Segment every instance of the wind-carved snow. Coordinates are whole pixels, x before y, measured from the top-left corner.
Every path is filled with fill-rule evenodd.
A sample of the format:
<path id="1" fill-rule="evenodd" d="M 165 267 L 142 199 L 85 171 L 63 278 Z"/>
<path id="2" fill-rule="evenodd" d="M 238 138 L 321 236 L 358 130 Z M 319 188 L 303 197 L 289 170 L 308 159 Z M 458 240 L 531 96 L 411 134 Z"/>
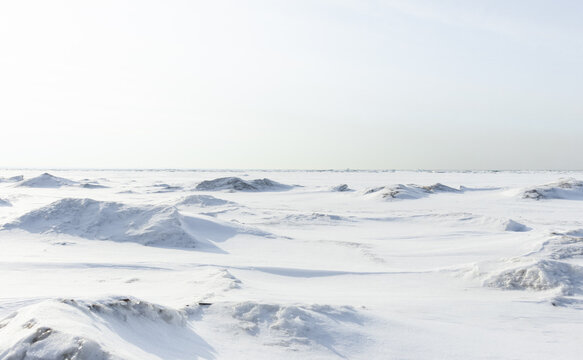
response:
<path id="1" fill-rule="evenodd" d="M 370 188 L 364 191 L 364 195 L 373 194 L 387 200 L 398 199 L 417 199 L 425 197 L 431 194 L 440 193 L 460 193 L 462 191 L 439 183 L 427 186 L 421 186 L 413 184 L 403 185 L 405 184 L 400 184 Z"/>
<path id="2" fill-rule="evenodd" d="M 239 327 L 252 336 L 264 336 L 267 345 L 274 345 L 297 348 L 302 346 L 319 345 L 337 353 L 336 347 L 337 341 L 334 336 L 336 332 L 346 331 L 351 332 L 354 339 L 360 335 L 351 329 L 363 322 L 363 318 L 353 307 L 347 306 L 335 307 L 328 305 L 291 305 L 269 304 L 249 302 L 233 305 L 232 316 L 239 321 Z"/>
<path id="3" fill-rule="evenodd" d="M 130 206 L 120 203 L 99 201 L 88 199 L 65 198 L 52 203 L 39 209 L 34 210 L 3 226 L 4 230 L 18 228 L 34 233 L 43 233 L 47 232 L 60 233 L 77 236 L 90 239 L 109 240 L 121 242 L 135 242 L 145 245 L 153 246 L 194 248 L 196 244 L 195 238 L 182 228 L 182 217 L 175 207 L 163 206 Z"/>
<path id="4" fill-rule="evenodd" d="M 543 199 L 566 199 L 579 200 L 583 199 L 583 182 L 572 178 L 562 179 L 556 182 L 551 183 L 530 188 L 527 189 L 522 192 L 522 197 L 526 199 L 542 200 Z"/>
<path id="5" fill-rule="evenodd" d="M 195 189 L 201 191 L 217 191 L 221 190 L 240 191 L 251 192 L 274 191 L 279 191 L 291 189 L 292 186 L 279 183 L 266 178 L 247 181 L 237 177 L 226 177 L 203 181 L 198 184 Z"/>
<path id="6" fill-rule="evenodd" d="M 3 206 L 9 207 L 7 206 L 12 206 L 11 202 L 7 200 L 0 198 L 0 207 L 5 207 Z"/>

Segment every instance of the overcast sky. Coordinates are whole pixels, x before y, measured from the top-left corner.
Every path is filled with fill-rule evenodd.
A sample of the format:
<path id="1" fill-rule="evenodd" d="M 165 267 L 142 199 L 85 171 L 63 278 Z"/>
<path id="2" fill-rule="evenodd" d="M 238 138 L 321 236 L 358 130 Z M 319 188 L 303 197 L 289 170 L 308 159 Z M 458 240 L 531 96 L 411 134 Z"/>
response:
<path id="1" fill-rule="evenodd" d="M 41 1 L 0 1 L 0 167 L 153 168 L 290 168 L 478 169 L 583 169 L 583 1 L 450 1 L 412 0 L 174 1 Z"/>

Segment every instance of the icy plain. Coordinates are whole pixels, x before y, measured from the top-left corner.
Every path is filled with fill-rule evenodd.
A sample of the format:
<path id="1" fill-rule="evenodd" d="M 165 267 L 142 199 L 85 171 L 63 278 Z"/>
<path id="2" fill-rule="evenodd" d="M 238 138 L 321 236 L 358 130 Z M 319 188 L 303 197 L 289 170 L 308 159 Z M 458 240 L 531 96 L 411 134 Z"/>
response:
<path id="1" fill-rule="evenodd" d="M 583 172 L 527 172 L 189 171 L 70 171 L 2 170 L 0 174 L 0 359 L 529 359 L 580 359 L 583 353 L 583 182 Z"/>

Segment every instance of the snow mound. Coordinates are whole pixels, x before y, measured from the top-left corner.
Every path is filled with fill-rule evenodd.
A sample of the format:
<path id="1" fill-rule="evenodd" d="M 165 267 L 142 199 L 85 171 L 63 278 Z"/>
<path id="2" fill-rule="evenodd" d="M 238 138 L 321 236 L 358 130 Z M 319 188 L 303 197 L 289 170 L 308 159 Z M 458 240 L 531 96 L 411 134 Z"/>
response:
<path id="1" fill-rule="evenodd" d="M 335 344 L 334 337 L 336 331 L 341 331 L 343 327 L 362 323 L 362 318 L 354 308 L 348 306 L 336 307 L 325 305 L 310 305 L 304 306 L 269 304 L 264 304 L 252 302 L 245 302 L 234 305 L 232 312 L 232 316 L 239 321 L 239 327 L 249 334 L 255 336 L 269 334 L 269 345 L 289 346 L 318 344 L 330 348 Z"/>
<path id="2" fill-rule="evenodd" d="M 351 190 L 347 184 L 340 184 L 331 188 L 331 191 L 336 192 L 344 192 L 353 191 L 352 188 Z"/>
<path id="3" fill-rule="evenodd" d="M 18 186 L 26 187 L 39 188 L 58 188 L 64 186 L 74 186 L 79 184 L 74 181 L 67 179 L 59 177 L 54 176 L 48 173 L 44 173 L 36 177 L 26 180 L 22 181 Z"/>
<path id="4" fill-rule="evenodd" d="M 150 358 L 153 352 L 161 358 L 183 358 L 200 356 L 210 358 L 208 345 L 189 328 L 185 325 L 186 313 L 132 298 L 111 298 L 102 301 L 48 300 L 22 308 L 0 322 L 0 359 L 81 359 L 96 360 L 139 359 Z"/>
<path id="5" fill-rule="evenodd" d="M 200 183 L 196 186 L 195 190 L 204 191 L 216 191 L 220 190 L 241 191 L 253 192 L 268 191 L 279 191 L 291 189 L 291 186 L 279 183 L 266 178 L 247 181 L 241 179 L 237 177 L 225 177 L 211 180 L 207 180 Z"/>
<path id="6" fill-rule="evenodd" d="M 98 201 L 90 199 L 64 198 L 22 216 L 13 222 L 4 225 L 4 229 L 10 229 L 17 228 L 36 233 L 52 232 L 72 235 L 90 239 L 107 240 L 122 242 L 136 242 L 144 245 L 166 247 L 182 247 L 191 248 L 195 246 L 195 239 L 182 228 L 182 217 L 175 207 L 154 206 L 132 207 L 121 203 Z"/>
<path id="7" fill-rule="evenodd" d="M 568 199 L 579 200 L 583 199 L 583 181 L 579 181 L 570 177 L 569 179 L 562 179 L 557 182 L 538 186 L 526 189 L 522 193 L 522 198 L 538 200 L 545 199 Z"/>
<path id="8" fill-rule="evenodd" d="M 7 182 L 18 182 L 23 180 L 24 179 L 23 175 L 17 175 L 19 176 L 15 176 L 7 178 L 0 178 L 0 183 Z"/>
<path id="9" fill-rule="evenodd" d="M 7 200 L 0 198 L 0 207 L 7 206 L 12 206 L 12 204 Z"/>
<path id="10" fill-rule="evenodd" d="M 191 195 L 183 198 L 176 202 L 177 206 L 183 205 L 185 206 L 194 205 L 202 207 L 211 207 L 215 206 L 232 205 L 236 203 L 208 195 Z"/>
<path id="11" fill-rule="evenodd" d="M 504 231 L 519 232 L 524 232 L 529 231 L 532 229 L 531 228 L 524 225 L 511 219 L 508 219 L 502 223 L 502 227 Z"/>
<path id="12" fill-rule="evenodd" d="M 550 260 L 540 260 L 532 264 L 504 271 L 498 274 L 493 276 L 485 281 L 486 286 L 494 287 L 511 290 L 534 290 L 538 291 L 554 289 L 559 289 L 563 295 L 570 295 L 574 293 L 583 280 L 583 268 L 573 265 L 561 262 Z"/>
<path id="13" fill-rule="evenodd" d="M 425 197 L 431 194 L 446 192 L 451 193 L 458 193 L 462 191 L 439 183 L 427 186 L 422 186 L 411 184 L 406 185 L 402 184 L 372 188 L 365 190 L 364 195 L 372 194 L 376 194 L 382 198 L 390 200 L 393 199 L 417 199 Z"/>

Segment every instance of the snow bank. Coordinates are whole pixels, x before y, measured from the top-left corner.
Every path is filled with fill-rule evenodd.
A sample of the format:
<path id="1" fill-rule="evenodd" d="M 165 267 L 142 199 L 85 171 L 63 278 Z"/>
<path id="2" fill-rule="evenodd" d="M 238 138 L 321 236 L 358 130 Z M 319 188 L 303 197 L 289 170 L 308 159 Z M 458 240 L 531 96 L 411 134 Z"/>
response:
<path id="1" fill-rule="evenodd" d="M 521 194 L 522 197 L 526 199 L 533 199 L 537 200 L 546 199 L 575 199 L 579 200 L 583 199 L 583 181 L 579 181 L 570 177 L 569 179 L 562 179 L 556 182 L 526 189 Z"/>
<path id="2" fill-rule="evenodd" d="M 291 189 L 293 186 L 282 184 L 266 178 L 247 181 L 241 179 L 237 177 L 225 177 L 204 181 L 198 184 L 195 189 L 202 191 L 216 191 L 220 190 L 241 191 L 253 192 L 268 191 L 279 191 Z"/>
<path id="3" fill-rule="evenodd" d="M 185 325 L 186 313 L 132 298 L 111 298 L 100 301 L 48 300 L 22 308 L 0 322 L 0 359 L 89 359 L 93 360 L 118 359 L 137 359 L 150 358 L 153 352 L 161 358 L 181 358 L 202 356 L 209 358 L 208 345 Z"/>
<path id="4" fill-rule="evenodd" d="M 54 176 L 48 173 L 44 173 L 36 177 L 26 180 L 22 181 L 18 186 L 26 187 L 41 188 L 56 188 L 64 186 L 74 186 L 80 184 L 76 182 L 68 179 Z"/>
<path id="5" fill-rule="evenodd" d="M 208 207 L 228 205 L 233 205 L 236 203 L 222 199 L 221 199 L 208 195 L 192 195 L 184 197 L 176 202 L 176 206 L 180 206 L 182 205 L 187 206 L 194 205 L 202 207 Z"/>
<path id="6" fill-rule="evenodd" d="M 195 239 L 182 228 L 182 217 L 174 207 L 154 206 L 133 207 L 120 203 L 99 201 L 88 199 L 65 198 L 33 211 L 22 216 L 13 222 L 4 225 L 5 229 L 19 228 L 34 233 L 42 233 L 47 232 L 62 233 L 90 239 L 136 242 L 145 245 L 167 247 L 182 247 L 191 248 L 195 246 Z"/>
<path id="7" fill-rule="evenodd" d="M 558 289 L 565 295 L 570 295 L 574 293 L 578 286 L 580 286 L 583 280 L 583 268 L 581 267 L 557 261 L 549 260 L 539 260 L 532 264 L 504 271 L 491 277 L 485 281 L 485 286 L 496 287 L 511 290 L 523 290 L 527 289 L 541 291 L 541 290 Z"/>
<path id="8" fill-rule="evenodd" d="M 245 302 L 234 305 L 232 312 L 232 316 L 239 321 L 239 327 L 251 335 L 256 336 L 263 334 L 269 335 L 269 345 L 289 346 L 318 344 L 330 348 L 334 343 L 334 333 L 351 324 L 360 324 L 363 318 L 350 306 L 335 307 L 327 305 L 308 305 L 304 306 L 269 304 L 264 304 L 252 302 Z"/>
<path id="9" fill-rule="evenodd" d="M 365 190 L 364 195 L 375 194 L 384 199 L 417 199 L 425 197 L 431 194 L 444 192 L 455 193 L 461 192 L 460 190 L 438 183 L 427 186 L 422 186 L 411 184 L 406 185 L 402 184 L 372 188 Z"/>

